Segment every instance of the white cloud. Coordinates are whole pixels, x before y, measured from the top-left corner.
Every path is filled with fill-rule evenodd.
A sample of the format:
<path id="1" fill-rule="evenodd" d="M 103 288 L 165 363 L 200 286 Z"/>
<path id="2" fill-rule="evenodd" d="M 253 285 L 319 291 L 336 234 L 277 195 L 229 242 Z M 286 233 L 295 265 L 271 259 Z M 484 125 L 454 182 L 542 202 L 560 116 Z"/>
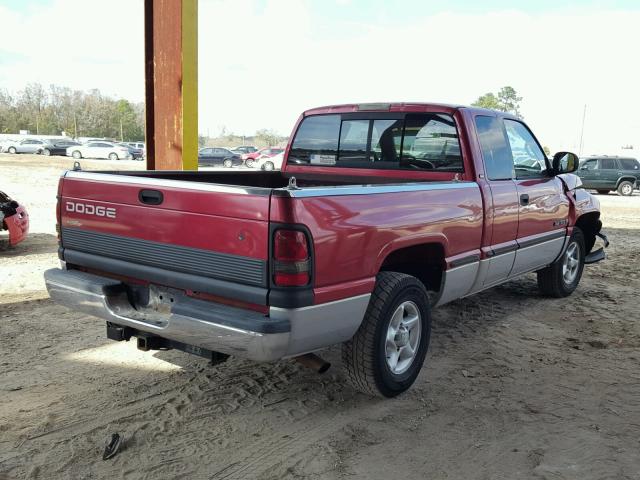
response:
<path id="1" fill-rule="evenodd" d="M 468 104 L 482 94 L 510 84 L 524 97 L 522 112 L 541 142 L 555 150 L 565 148 L 578 150 L 583 107 L 588 104 L 583 153 L 618 153 L 620 145 L 631 144 L 640 149 L 640 122 L 634 113 L 640 108 L 640 96 L 635 92 L 638 69 L 634 51 L 636 26 L 640 23 L 640 11 L 563 10 L 539 13 L 504 11 L 481 14 L 443 13 L 425 17 L 407 15 L 401 24 L 388 21 L 369 24 L 350 21 L 330 22 L 305 2 L 290 0 L 234 0 L 199 0 L 199 69 L 200 131 L 215 133 L 222 124 L 235 133 L 248 134 L 267 126 L 288 134 L 301 110 L 324 104 L 367 101 L 432 101 Z M 0 18 L 11 18 L 0 32 L 0 50 L 14 54 L 0 60 L 0 85 L 16 90 L 29 81 L 63 84 L 84 89 L 96 87 L 108 93 L 139 100 L 144 97 L 142 1 L 115 0 L 107 4 L 77 0 L 59 1 L 23 16 L 0 7 Z M 344 2 L 336 2 L 334 8 L 339 9 Z"/>

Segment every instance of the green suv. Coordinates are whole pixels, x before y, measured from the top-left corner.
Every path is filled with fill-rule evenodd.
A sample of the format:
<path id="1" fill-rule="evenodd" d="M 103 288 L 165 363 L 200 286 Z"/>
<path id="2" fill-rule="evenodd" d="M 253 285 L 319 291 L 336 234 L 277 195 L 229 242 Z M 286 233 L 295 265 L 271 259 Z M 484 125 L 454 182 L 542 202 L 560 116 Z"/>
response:
<path id="1" fill-rule="evenodd" d="M 640 178 L 640 162 L 634 158 L 599 156 L 597 157 L 589 157 L 581 161 L 580 167 L 576 173 L 581 178 L 584 188 L 596 190 L 600 194 L 606 194 L 612 190 L 616 190 L 620 195 L 627 196 L 632 195 L 634 189 L 639 188 Z"/>

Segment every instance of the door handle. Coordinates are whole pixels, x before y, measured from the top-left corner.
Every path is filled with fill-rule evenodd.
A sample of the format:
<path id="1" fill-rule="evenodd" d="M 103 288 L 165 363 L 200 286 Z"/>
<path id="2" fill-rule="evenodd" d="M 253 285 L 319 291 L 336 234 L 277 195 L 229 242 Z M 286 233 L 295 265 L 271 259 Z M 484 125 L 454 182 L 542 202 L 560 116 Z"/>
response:
<path id="1" fill-rule="evenodd" d="M 161 191 L 146 189 L 144 189 L 139 191 L 138 197 L 141 203 L 149 205 L 160 205 L 163 201 L 163 195 Z"/>
<path id="2" fill-rule="evenodd" d="M 529 195 L 527 194 L 521 194 L 520 197 L 520 205 L 525 206 L 527 206 L 529 203 Z"/>

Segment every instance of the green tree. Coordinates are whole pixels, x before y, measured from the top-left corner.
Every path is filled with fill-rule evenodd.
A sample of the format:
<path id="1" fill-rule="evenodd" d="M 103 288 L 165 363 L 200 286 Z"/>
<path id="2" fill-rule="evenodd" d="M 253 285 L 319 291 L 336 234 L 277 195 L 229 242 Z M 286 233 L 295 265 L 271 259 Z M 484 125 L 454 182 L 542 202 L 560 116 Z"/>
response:
<path id="1" fill-rule="evenodd" d="M 515 115 L 521 118 L 520 103 L 522 101 L 522 97 L 517 95 L 516 90 L 510 86 L 503 86 L 497 94 L 491 93 L 487 93 L 481 96 L 471 105 L 474 106 L 507 112 Z"/>
<path id="2" fill-rule="evenodd" d="M 282 138 L 278 133 L 273 130 L 269 129 L 261 129 L 257 130 L 255 135 L 256 139 L 269 146 L 274 146 L 278 144 L 282 139 Z"/>
<path id="3" fill-rule="evenodd" d="M 472 106 L 496 110 L 501 110 L 501 106 L 499 101 L 495 94 L 489 92 L 479 97 L 476 101 L 472 103 Z"/>

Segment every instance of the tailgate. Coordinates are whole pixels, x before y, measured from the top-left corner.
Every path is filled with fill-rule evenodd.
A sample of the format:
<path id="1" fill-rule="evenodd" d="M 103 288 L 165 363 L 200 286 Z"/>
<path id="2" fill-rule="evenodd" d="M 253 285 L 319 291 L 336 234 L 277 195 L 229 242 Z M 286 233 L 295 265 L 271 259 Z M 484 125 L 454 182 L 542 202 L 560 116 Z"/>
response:
<path id="1" fill-rule="evenodd" d="M 62 180 L 59 205 L 60 213 L 61 258 L 68 263 L 162 285 L 227 297 L 258 304 L 266 304 L 270 189 L 213 184 L 199 182 L 84 172 L 68 172 Z"/>

